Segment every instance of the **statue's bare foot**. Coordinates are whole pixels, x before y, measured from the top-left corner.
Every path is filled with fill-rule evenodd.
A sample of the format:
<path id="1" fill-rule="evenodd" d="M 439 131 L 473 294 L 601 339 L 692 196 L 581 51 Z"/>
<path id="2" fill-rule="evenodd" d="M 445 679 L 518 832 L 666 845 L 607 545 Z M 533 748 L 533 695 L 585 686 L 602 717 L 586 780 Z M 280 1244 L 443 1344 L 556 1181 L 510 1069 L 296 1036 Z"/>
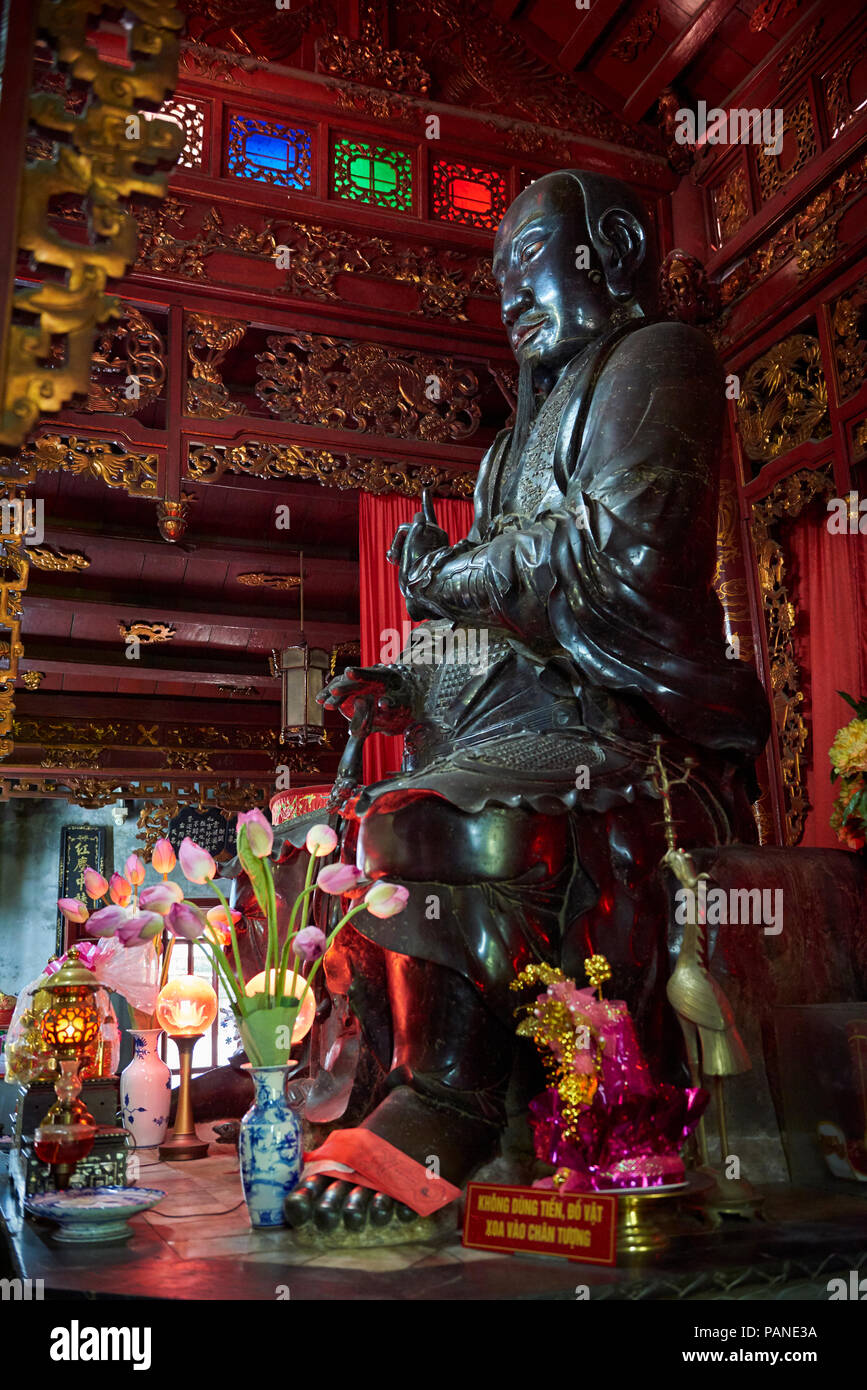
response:
<path id="1" fill-rule="evenodd" d="M 360 1127 L 371 1130 L 423 1165 L 436 1158 L 440 1176 L 458 1187 L 487 1156 L 495 1143 L 496 1132 L 489 1124 L 437 1106 L 408 1087 L 400 1087 L 390 1093 Z M 297 1229 L 311 1220 L 322 1233 L 335 1233 L 341 1225 L 348 1231 L 360 1231 L 368 1225 L 374 1228 L 386 1226 L 393 1222 L 408 1223 L 418 1220 L 416 1212 L 384 1193 L 319 1175 L 306 1180 L 285 1199 L 284 1212 L 287 1225 Z"/>

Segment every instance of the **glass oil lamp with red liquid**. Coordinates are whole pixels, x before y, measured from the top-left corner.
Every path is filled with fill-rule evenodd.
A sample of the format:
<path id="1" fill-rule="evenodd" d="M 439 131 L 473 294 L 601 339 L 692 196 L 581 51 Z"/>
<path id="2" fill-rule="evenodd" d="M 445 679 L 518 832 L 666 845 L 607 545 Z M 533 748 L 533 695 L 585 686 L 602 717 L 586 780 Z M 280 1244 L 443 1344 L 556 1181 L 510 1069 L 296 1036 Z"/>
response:
<path id="1" fill-rule="evenodd" d="M 66 1188 L 77 1163 L 87 1156 L 92 1148 L 97 1128 L 80 1095 L 82 1085 L 79 1070 L 83 1061 L 90 1058 L 98 1042 L 100 1025 L 95 996 L 99 987 L 95 977 L 79 960 L 77 948 L 73 945 L 65 963 L 42 989 L 51 996 L 51 1003 L 40 1019 L 43 1044 L 59 1061 L 61 1074 L 55 1083 L 56 1100 L 37 1129 L 35 1136 L 35 1151 L 38 1158 L 54 1167 L 56 1188 L 62 1190 Z"/>

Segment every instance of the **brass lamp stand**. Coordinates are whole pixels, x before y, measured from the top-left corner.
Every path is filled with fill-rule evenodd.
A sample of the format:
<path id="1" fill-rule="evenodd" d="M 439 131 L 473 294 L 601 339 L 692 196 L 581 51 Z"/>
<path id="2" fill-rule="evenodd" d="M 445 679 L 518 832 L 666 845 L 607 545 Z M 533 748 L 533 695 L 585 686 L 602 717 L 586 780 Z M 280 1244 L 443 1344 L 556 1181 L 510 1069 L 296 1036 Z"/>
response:
<path id="1" fill-rule="evenodd" d="M 192 1160 L 207 1157 L 209 1144 L 199 1139 L 195 1130 L 192 1106 L 190 1097 L 191 1063 L 193 1050 L 203 1033 L 189 1035 L 172 1037 L 179 1051 L 180 1069 L 180 1081 L 175 1124 L 171 1135 L 159 1147 L 160 1158 L 169 1161 Z"/>

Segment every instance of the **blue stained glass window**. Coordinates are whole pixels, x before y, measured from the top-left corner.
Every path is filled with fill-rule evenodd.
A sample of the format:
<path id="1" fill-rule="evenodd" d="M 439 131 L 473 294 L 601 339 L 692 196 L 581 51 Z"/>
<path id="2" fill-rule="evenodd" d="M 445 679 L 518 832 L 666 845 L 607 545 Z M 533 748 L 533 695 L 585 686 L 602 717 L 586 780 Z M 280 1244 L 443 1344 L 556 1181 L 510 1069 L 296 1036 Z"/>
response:
<path id="1" fill-rule="evenodd" d="M 288 126 L 281 123 L 263 119 L 233 115 L 230 119 L 227 155 L 227 171 L 234 176 L 247 178 L 273 185 L 308 191 L 312 185 L 311 162 L 311 135 L 308 130 Z"/>

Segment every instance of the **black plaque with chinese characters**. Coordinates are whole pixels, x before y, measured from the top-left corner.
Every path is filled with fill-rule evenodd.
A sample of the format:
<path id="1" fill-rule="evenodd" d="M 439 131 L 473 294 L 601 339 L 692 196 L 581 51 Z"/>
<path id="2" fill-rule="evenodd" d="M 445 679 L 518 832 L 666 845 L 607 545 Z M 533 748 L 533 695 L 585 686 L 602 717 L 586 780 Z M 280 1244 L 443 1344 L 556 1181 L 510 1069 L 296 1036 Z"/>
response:
<path id="1" fill-rule="evenodd" d="M 86 894 L 84 884 L 84 870 L 90 866 L 105 876 L 108 831 L 106 826 L 63 826 L 61 832 L 58 896 L 77 899 L 84 903 L 91 913 L 105 905 L 101 900 L 92 899 Z M 58 910 L 55 949 L 58 955 L 80 935 L 80 928 L 71 925 L 66 933 L 69 939 L 65 940 L 66 922 Z"/>
<path id="2" fill-rule="evenodd" d="M 228 820 L 221 811 L 213 808 L 202 812 L 193 808 L 184 808 L 168 822 L 167 837 L 176 852 L 184 838 L 188 837 L 216 858 L 225 852 L 230 855 L 235 853 L 235 818 Z"/>

